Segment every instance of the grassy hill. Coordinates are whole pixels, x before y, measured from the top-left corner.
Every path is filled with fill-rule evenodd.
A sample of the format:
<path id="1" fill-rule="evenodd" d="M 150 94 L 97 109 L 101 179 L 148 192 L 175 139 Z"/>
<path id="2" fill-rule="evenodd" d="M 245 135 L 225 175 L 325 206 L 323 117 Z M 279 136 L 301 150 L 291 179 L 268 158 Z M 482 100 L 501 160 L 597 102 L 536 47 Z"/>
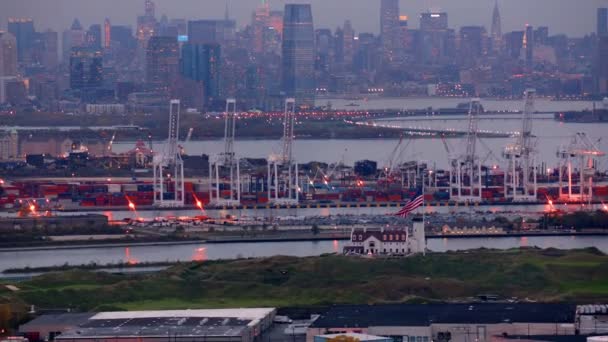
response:
<path id="1" fill-rule="evenodd" d="M 608 257 L 595 249 L 564 251 L 552 249 L 517 249 L 502 251 L 481 249 L 472 251 L 441 253 L 398 259 L 369 259 L 330 255 L 302 258 L 280 256 L 269 258 L 178 264 L 165 271 L 149 275 L 115 275 L 95 272 L 75 271 L 48 274 L 20 284 L 21 291 L 15 294 L 1 293 L 40 307 L 70 307 L 89 310 L 128 309 L 168 309 L 177 308 L 322 305 L 336 303 L 368 303 L 422 301 L 463 300 L 482 293 L 490 293 L 504 296 L 543 301 L 561 301 L 594 302 L 608 300 Z"/>

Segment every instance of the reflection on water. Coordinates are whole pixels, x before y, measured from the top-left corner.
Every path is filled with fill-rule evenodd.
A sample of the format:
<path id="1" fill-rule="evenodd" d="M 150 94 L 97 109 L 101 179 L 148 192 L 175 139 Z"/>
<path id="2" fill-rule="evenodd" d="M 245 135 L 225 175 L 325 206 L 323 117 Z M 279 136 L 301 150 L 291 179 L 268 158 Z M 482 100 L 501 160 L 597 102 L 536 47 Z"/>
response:
<path id="1" fill-rule="evenodd" d="M 207 260 L 206 249 L 207 248 L 201 247 L 197 248 L 196 248 L 194 253 L 192 257 L 192 261 L 202 262 Z"/>
<path id="2" fill-rule="evenodd" d="M 139 261 L 131 256 L 130 248 L 129 247 L 125 247 L 125 254 L 124 261 L 129 264 L 135 264 L 139 263 Z"/>
<path id="3" fill-rule="evenodd" d="M 0 270 L 11 268 L 54 266 L 66 264 L 114 264 L 122 262 L 136 263 L 141 262 L 158 262 L 202 260 L 233 259 L 239 257 L 265 257 L 278 255 L 299 256 L 312 256 L 327 253 L 339 253 L 347 242 L 343 240 L 329 240 L 327 241 L 273 242 L 261 243 L 241 243 L 207 244 L 196 245 L 190 244 L 176 245 L 116 247 L 74 249 L 0 252 Z M 495 238 L 452 238 L 428 239 L 428 247 L 431 251 L 440 252 L 451 250 L 462 250 L 482 248 L 507 249 L 525 246 L 532 247 L 571 249 L 578 248 L 595 247 L 604 252 L 608 253 L 608 236 L 552 236 L 548 237 L 533 237 L 521 238 L 517 237 Z"/>

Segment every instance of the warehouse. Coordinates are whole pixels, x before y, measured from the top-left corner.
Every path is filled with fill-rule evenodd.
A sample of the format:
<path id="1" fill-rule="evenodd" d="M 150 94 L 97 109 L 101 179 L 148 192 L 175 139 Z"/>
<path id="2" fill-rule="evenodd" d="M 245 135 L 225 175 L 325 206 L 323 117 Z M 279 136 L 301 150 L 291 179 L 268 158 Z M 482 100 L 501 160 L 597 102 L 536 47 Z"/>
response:
<path id="1" fill-rule="evenodd" d="M 52 341 L 56 336 L 73 329 L 86 322 L 95 314 L 93 313 L 56 313 L 52 314 L 46 314 L 39 316 L 32 320 L 24 324 L 19 327 L 19 332 L 26 337 L 32 342 L 41 341 Z"/>
<path id="2" fill-rule="evenodd" d="M 56 337 L 55 341 L 66 342 L 117 342 L 124 341 L 157 342 L 250 342 L 271 326 L 276 310 L 272 308 L 258 308 L 256 309 L 230 309 L 196 310 L 142 311 L 118 312 L 105 312 L 96 314 L 77 327 L 67 331 Z"/>
<path id="3" fill-rule="evenodd" d="M 307 332 L 307 342 L 313 342 L 315 336 L 326 334 L 347 333 L 356 333 L 390 337 L 396 342 L 461 341 L 488 341 L 497 336 L 524 335 L 575 335 L 575 306 L 566 304 L 508 303 L 475 303 L 473 304 L 398 304 L 376 305 L 349 305 L 333 306 L 310 326 Z"/>

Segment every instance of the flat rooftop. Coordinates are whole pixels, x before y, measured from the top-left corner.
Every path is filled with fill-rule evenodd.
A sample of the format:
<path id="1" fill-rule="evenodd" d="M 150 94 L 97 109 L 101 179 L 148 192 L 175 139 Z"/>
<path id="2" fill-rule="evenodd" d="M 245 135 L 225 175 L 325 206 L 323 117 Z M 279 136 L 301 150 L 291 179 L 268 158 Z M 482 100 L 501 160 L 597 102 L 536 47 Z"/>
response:
<path id="1" fill-rule="evenodd" d="M 57 314 L 43 314 L 24 324 L 19 327 L 19 332 L 37 331 L 40 327 L 51 326 L 77 326 L 86 322 L 95 314 L 93 313 L 61 313 Z"/>
<path id="2" fill-rule="evenodd" d="M 260 308 L 256 309 L 178 310 L 154 311 L 104 312 L 96 314 L 77 327 L 58 336 L 58 340 L 109 338 L 155 337 L 164 337 L 168 336 L 179 337 L 214 336 L 239 336 L 243 335 L 262 320 L 268 317 L 274 312 L 275 308 Z"/>
<path id="3" fill-rule="evenodd" d="M 574 324 L 575 318 L 575 306 L 568 304 L 511 303 L 474 303 L 470 304 L 398 304 L 376 305 L 342 305 L 334 306 L 312 323 L 311 328 L 361 327 L 378 326 L 429 326 L 434 323 L 453 324 L 462 324 L 473 323 L 486 324 L 509 323 L 567 323 Z"/>

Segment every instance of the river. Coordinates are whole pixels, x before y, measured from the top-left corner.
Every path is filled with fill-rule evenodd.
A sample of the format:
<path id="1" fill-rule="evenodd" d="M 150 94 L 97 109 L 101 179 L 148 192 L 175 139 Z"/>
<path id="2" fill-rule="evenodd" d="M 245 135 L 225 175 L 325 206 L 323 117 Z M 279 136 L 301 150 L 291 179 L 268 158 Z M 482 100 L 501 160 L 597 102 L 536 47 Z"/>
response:
<path id="1" fill-rule="evenodd" d="M 76 265 L 93 263 L 104 264 L 128 262 L 199 261 L 221 259 L 231 259 L 243 257 L 265 257 L 279 255 L 300 256 L 314 256 L 326 253 L 340 253 L 346 241 L 327 241 L 269 242 L 244 243 L 196 244 L 187 244 L 152 246 L 110 247 L 99 246 L 76 249 L 39 250 L 17 251 L 0 251 L 0 272 L 9 268 L 56 266 L 67 264 Z M 602 236 L 548 236 L 544 237 L 511 237 L 489 238 L 445 238 L 428 240 L 428 247 L 431 251 L 440 252 L 451 250 L 464 250 L 484 247 L 489 248 L 504 249 L 518 247 L 530 247 L 535 246 L 543 248 L 553 247 L 563 249 L 569 249 L 591 247 L 596 247 L 604 252 L 608 253 L 608 237 Z"/>
<path id="2" fill-rule="evenodd" d="M 459 104 L 470 100 L 466 98 L 427 97 L 411 98 L 372 98 L 367 100 L 327 99 L 319 99 L 315 102 L 317 106 L 325 106 L 329 101 L 333 109 L 356 110 L 403 109 L 409 110 L 418 109 L 423 109 L 431 107 L 434 109 L 447 108 L 454 108 Z M 565 111 L 589 109 L 593 108 L 593 101 L 556 101 L 544 98 L 537 98 L 535 101 L 535 110 L 541 112 Z M 522 110 L 523 106 L 523 100 L 501 100 L 484 98 L 480 100 L 486 111 L 515 111 Z M 601 106 L 601 102 L 596 102 L 596 106 Z M 352 106 L 354 104 L 359 106 Z"/>
<path id="3" fill-rule="evenodd" d="M 295 158 L 301 163 L 316 161 L 331 163 L 342 161 L 348 165 L 353 165 L 356 161 L 367 159 L 375 161 L 380 165 L 385 165 L 400 139 L 313 139 L 295 140 L 294 147 Z M 553 120 L 549 114 L 537 114 L 533 121 L 533 130 L 539 162 L 544 162 L 550 167 L 554 167 L 558 164 L 557 147 L 569 145 L 572 135 L 583 131 L 602 150 L 608 150 L 608 124 L 582 123 L 564 123 Z M 446 168 L 448 164 L 447 152 L 440 137 L 427 137 L 425 138 L 407 139 L 401 144 L 400 157 L 402 161 L 413 160 L 425 161 L 439 168 Z M 377 125 L 388 125 L 406 128 L 422 128 L 438 130 L 466 130 L 467 120 L 465 116 L 455 117 L 431 117 L 421 117 L 399 118 L 391 120 L 377 120 Z M 281 141 L 264 139 L 254 140 L 240 140 L 236 134 L 235 151 L 239 157 L 266 158 L 272 154 L 279 154 L 282 148 Z M 487 116 L 480 120 L 478 125 L 480 130 L 508 133 L 519 131 L 521 124 L 520 115 L 502 115 Z M 513 142 L 514 138 L 480 138 L 477 150 L 487 164 L 502 164 L 502 151 L 506 145 Z M 193 155 L 207 154 L 212 155 L 222 152 L 224 148 L 224 141 L 219 140 L 193 141 L 182 143 L 186 153 Z M 135 147 L 135 142 L 116 142 L 113 146 L 113 152 L 125 152 Z M 462 138 L 446 139 L 452 150 L 456 152 L 464 149 Z M 607 169 L 605 157 L 601 162 L 600 169 Z M 156 147 L 163 142 L 155 142 Z"/>

